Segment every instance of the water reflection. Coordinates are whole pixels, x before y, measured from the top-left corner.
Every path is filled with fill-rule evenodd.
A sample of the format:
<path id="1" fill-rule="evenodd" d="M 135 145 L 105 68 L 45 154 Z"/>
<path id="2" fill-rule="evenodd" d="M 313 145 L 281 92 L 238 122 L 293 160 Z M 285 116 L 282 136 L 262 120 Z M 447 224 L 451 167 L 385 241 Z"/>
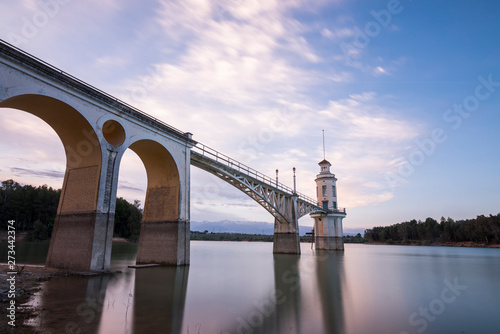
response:
<path id="1" fill-rule="evenodd" d="M 43 328 L 43 333 L 96 333 L 99 327 L 108 283 L 111 276 L 93 276 L 91 277 L 58 277 L 44 283 L 42 291 L 37 301 L 42 310 L 37 325 Z"/>
<path id="2" fill-rule="evenodd" d="M 274 254 L 274 277 L 277 300 L 277 306 L 275 315 L 275 319 L 273 331 L 265 330 L 266 333 L 274 332 L 279 333 L 288 333 L 292 332 L 301 333 L 300 327 L 301 283 L 300 272 L 298 269 L 300 256 L 296 255 L 278 254 Z"/>
<path id="3" fill-rule="evenodd" d="M 159 333 L 159 332 L 176 334 L 181 333 L 185 302 L 189 270 L 189 266 L 181 266 L 179 267 L 158 267 L 137 269 L 135 275 L 133 325 L 133 333 Z"/>
<path id="4" fill-rule="evenodd" d="M 242 320 L 237 328 L 233 329 L 232 333 L 327 333 L 332 334 L 345 332 L 342 292 L 343 272 L 343 253 L 322 251 L 317 253 L 303 256 L 278 254 L 274 255 L 274 298 L 254 301 L 253 310 Z"/>
<path id="5" fill-rule="evenodd" d="M 272 255 L 272 245 L 265 243 L 193 242 L 192 263 L 190 267 L 171 267 L 132 269 L 126 267 L 135 263 L 136 244 L 113 245 L 113 268 L 122 272 L 111 276 L 77 277 L 56 277 L 44 283 L 36 301 L 43 311 L 37 321 L 43 333 L 157 333 L 278 333 L 349 333 L 416 333 L 423 325 L 421 309 L 429 309 L 436 321 L 428 321 L 426 333 L 497 333 L 500 326 L 498 311 L 500 296 L 500 249 L 475 249 L 396 246 L 346 245 L 346 252 L 313 252 L 304 244 L 302 256 Z M 441 305 L 441 292 L 456 280 L 460 286 L 466 286 L 452 303 L 445 303 L 446 310 L 435 309 Z M 36 259 L 29 258 L 30 263 L 37 263 Z M 25 247 L 21 242 L 15 247 Z"/>
<path id="6" fill-rule="evenodd" d="M 316 272 L 318 288 L 319 301 L 321 305 L 321 310 L 323 321 L 324 332 L 332 334 L 337 333 L 344 333 L 344 316 L 342 300 L 343 262 L 344 252 L 332 251 L 316 250 Z"/>

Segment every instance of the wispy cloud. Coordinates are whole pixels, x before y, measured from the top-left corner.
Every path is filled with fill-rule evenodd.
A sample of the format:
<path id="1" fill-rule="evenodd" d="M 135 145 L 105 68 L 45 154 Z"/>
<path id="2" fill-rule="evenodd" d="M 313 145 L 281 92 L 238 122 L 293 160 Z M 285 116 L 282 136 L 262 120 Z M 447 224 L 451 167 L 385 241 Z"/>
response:
<path id="1" fill-rule="evenodd" d="M 330 101 L 327 108 L 319 112 L 325 119 L 324 125 L 330 138 L 333 138 L 334 142 L 329 149 L 331 161 L 339 175 L 343 175 L 342 186 L 345 190 L 343 197 L 345 205 L 349 207 L 363 206 L 386 201 L 393 197 L 392 190 L 388 188 L 383 175 L 393 164 L 393 162 L 400 154 L 422 132 L 422 126 L 416 123 L 398 116 L 398 112 L 385 106 L 387 98 L 379 97 L 375 92 L 366 92 L 350 95 L 348 98 Z"/>
<path id="2" fill-rule="evenodd" d="M 57 33 L 48 33 L 36 43 L 47 55 L 50 51 L 42 47 L 46 41 L 53 41 L 67 32 L 57 26 L 74 21 L 79 25 L 94 11 L 98 24 L 85 28 L 78 42 L 86 41 L 85 36 L 96 35 L 101 30 L 106 31 L 97 44 L 104 47 L 94 49 L 75 62 L 73 75 L 86 71 L 103 82 L 103 89 L 178 128 L 194 133 L 194 138 L 271 176 L 279 169 L 280 181 L 292 186 L 292 167 L 297 167 L 297 189 L 314 197 L 317 162 L 322 156 L 321 129 L 327 130 L 327 158 L 332 161 L 342 191 L 341 204 L 352 208 L 387 201 L 393 194 L 384 188 L 382 173 L 398 156 L 397 152 L 409 144 L 419 133 L 418 126 L 399 116 L 398 112 L 387 107 L 387 97 L 379 95 L 376 89 L 355 94 L 343 85 L 356 80 L 359 73 L 373 77 L 392 74 L 404 65 L 406 58 L 402 57 L 394 61 L 377 59 L 372 64 L 359 57 L 349 65 L 337 57 L 341 52 L 337 43 L 353 39 L 355 22 L 349 17 L 336 17 L 330 25 L 312 23 L 299 18 L 298 12 L 319 13 L 321 6 L 333 1 L 322 0 L 312 3 L 302 0 L 268 1 L 246 0 L 180 0 L 158 1 L 153 5 L 137 7 L 133 23 L 126 28 L 126 36 L 112 33 L 130 18 L 130 6 L 111 0 L 101 4 L 93 0 L 97 9 L 84 8 L 76 2 L 71 2 L 48 29 L 58 29 Z M 193 168 L 192 177 L 192 214 L 195 219 L 207 217 L 217 221 L 222 216 L 234 215 L 231 219 L 241 219 L 241 209 L 251 207 L 252 219 L 267 219 L 269 215 L 239 191 Z M 147 183 L 142 162 L 133 153 L 121 161 L 118 195 L 130 200 L 143 198 Z M 21 140 L 19 132 L 43 139 L 57 145 L 58 137 L 30 122 L 17 122 L 15 113 L 3 117 L 13 139 Z M 37 161 L 47 161 L 57 154 L 39 149 L 25 138 L 15 146 L 4 144 L 12 153 L 24 144 L 23 156 L 33 158 L 16 166 L 16 173 L 26 175 Z M 55 170 L 52 165 L 38 165 L 42 174 Z M 328 47 L 315 43 L 315 38 L 321 39 Z M 26 1 L 27 6 L 34 6 L 34 1 Z"/>
<path id="3" fill-rule="evenodd" d="M 17 177 L 32 176 L 42 177 L 46 177 L 61 180 L 64 176 L 64 172 L 59 171 L 55 170 L 46 170 L 30 169 L 15 167 L 11 168 L 10 169 L 12 174 Z"/>

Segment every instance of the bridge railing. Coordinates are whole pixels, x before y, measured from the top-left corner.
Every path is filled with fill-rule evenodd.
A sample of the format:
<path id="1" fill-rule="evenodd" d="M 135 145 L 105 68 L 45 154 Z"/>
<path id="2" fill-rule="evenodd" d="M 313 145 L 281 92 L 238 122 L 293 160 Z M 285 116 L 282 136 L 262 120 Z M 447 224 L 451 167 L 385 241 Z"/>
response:
<path id="1" fill-rule="evenodd" d="M 277 182 L 275 178 L 274 179 L 242 163 L 233 159 L 228 156 L 198 142 L 191 150 L 203 156 L 211 159 L 217 162 L 225 165 L 266 184 L 291 195 L 294 193 L 293 189 L 281 183 Z M 298 192 L 296 192 L 297 196 L 302 200 L 312 205 L 316 205 L 316 200 L 315 200 L 308 196 Z"/>
<path id="2" fill-rule="evenodd" d="M 188 133 L 186 133 L 164 122 L 159 119 L 152 116 L 129 104 L 87 83 L 42 60 L 20 49 L 1 39 L 0 40 L 0 45 L 2 45 L 19 53 L 26 57 L 39 63 L 51 70 L 62 76 L 75 82 L 78 84 L 99 94 L 110 100 L 111 100 L 127 108 L 134 112 L 139 114 L 143 117 L 157 123 L 166 128 L 176 133 L 185 137 L 188 137 Z"/>

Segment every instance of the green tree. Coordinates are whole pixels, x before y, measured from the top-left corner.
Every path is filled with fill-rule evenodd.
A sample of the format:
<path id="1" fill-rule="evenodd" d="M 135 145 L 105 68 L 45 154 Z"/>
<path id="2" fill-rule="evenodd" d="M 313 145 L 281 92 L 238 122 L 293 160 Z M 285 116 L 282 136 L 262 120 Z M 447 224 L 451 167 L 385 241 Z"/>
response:
<path id="1" fill-rule="evenodd" d="M 140 208 L 140 201 L 136 200 L 133 205 L 121 197 L 116 199 L 115 216 L 114 235 L 120 237 L 135 240 L 137 240 L 140 232 L 140 225 L 142 218 L 142 211 Z"/>

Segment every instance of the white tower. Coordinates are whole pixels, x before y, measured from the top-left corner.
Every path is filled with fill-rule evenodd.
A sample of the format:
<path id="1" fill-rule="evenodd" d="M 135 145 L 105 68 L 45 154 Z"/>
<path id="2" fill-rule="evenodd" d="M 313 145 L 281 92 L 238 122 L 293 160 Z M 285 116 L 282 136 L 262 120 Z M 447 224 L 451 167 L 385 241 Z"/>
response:
<path id="1" fill-rule="evenodd" d="M 316 184 L 317 199 L 318 205 L 324 210 L 311 213 L 310 215 L 314 220 L 314 236 L 316 245 L 316 249 L 337 250 L 344 250 L 343 239 L 343 234 L 342 219 L 346 217 L 345 209 L 338 208 L 337 199 L 336 179 L 334 174 L 330 170 L 331 164 L 326 160 L 319 162 L 320 172 L 315 180 Z"/>

